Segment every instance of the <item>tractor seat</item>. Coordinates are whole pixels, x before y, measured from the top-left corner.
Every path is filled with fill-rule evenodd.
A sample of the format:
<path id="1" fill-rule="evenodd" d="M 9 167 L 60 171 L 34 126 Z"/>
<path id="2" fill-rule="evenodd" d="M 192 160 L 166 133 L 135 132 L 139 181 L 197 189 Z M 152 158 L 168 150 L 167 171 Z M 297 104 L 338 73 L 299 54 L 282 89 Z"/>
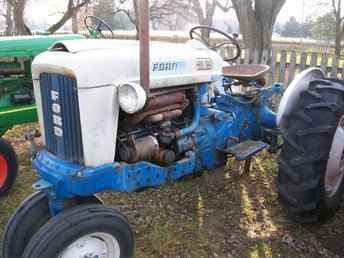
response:
<path id="1" fill-rule="evenodd" d="M 223 75 L 226 77 L 231 77 L 232 79 L 236 79 L 242 81 L 250 81 L 259 79 L 263 78 L 266 73 L 271 69 L 268 65 L 258 64 L 241 64 L 239 65 L 230 66 L 226 67 L 223 67 Z"/>

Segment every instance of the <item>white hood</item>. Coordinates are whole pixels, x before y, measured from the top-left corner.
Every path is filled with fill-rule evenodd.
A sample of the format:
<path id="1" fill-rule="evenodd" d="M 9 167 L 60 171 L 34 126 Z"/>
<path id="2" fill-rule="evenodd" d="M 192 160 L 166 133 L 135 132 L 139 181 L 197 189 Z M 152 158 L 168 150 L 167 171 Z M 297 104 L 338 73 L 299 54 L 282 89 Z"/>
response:
<path id="1" fill-rule="evenodd" d="M 77 84 L 82 140 L 85 166 L 96 166 L 113 162 L 115 154 L 119 109 L 117 93 L 117 86 L 124 82 L 139 82 L 139 41 L 105 40 L 87 40 L 73 40 L 56 43 L 51 50 L 44 53 L 35 58 L 32 67 L 35 94 L 38 113 L 43 139 L 45 142 L 45 135 L 40 87 L 44 87 L 39 81 L 41 73 L 61 74 L 77 80 Z M 222 58 L 215 52 L 204 47 L 200 42 L 191 41 L 185 44 L 162 43 L 158 42 L 151 43 L 150 48 L 151 72 L 150 85 L 151 89 L 157 88 L 178 86 L 208 82 L 222 75 Z"/>
<path id="2" fill-rule="evenodd" d="M 36 80 L 41 72 L 51 72 L 71 75 L 78 79 L 78 88 L 85 88 L 101 86 L 111 84 L 119 84 L 125 81 L 139 82 L 139 41 L 117 40 L 89 40 L 75 40 L 63 41 L 55 44 L 51 50 L 40 55 L 34 60 L 33 67 L 33 78 Z M 204 47 L 202 47 L 197 43 L 190 41 L 190 43 L 182 44 L 155 42 L 151 43 L 150 49 L 151 71 L 151 88 L 156 88 L 176 86 L 206 82 L 210 82 L 213 75 L 222 75 L 222 58 L 215 52 Z M 199 66 L 205 62 L 209 63 L 208 70 Z"/>

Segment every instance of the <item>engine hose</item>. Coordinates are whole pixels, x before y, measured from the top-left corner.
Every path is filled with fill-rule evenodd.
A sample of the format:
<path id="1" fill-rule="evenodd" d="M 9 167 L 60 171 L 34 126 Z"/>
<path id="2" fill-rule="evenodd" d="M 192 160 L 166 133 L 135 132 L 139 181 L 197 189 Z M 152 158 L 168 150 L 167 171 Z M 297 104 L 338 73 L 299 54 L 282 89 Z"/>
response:
<path id="1" fill-rule="evenodd" d="M 191 134 L 192 132 L 196 130 L 196 129 L 199 125 L 200 121 L 201 107 L 201 93 L 200 95 L 201 90 L 200 88 L 196 94 L 195 100 L 193 102 L 193 111 L 194 113 L 192 122 L 190 126 L 182 129 L 176 132 L 176 138 L 180 138 Z"/>

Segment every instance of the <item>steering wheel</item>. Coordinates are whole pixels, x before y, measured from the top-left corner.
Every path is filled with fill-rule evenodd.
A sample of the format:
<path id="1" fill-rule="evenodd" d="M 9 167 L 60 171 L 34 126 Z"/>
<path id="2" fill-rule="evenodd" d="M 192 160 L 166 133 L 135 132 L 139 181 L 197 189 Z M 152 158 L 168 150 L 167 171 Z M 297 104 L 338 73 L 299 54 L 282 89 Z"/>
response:
<path id="1" fill-rule="evenodd" d="M 90 33 L 91 36 L 97 38 L 106 38 L 102 31 L 105 29 L 111 32 L 112 36 L 113 37 L 114 37 L 114 33 L 109 24 L 107 23 L 102 19 L 96 16 L 89 15 L 91 16 L 85 16 L 84 22 L 85 26 Z"/>
<path id="2" fill-rule="evenodd" d="M 230 58 L 224 58 L 225 61 L 232 61 L 240 57 L 241 55 L 241 49 L 239 44 L 237 40 L 236 41 L 237 34 L 233 35 L 233 37 L 222 31 L 208 26 L 197 26 L 191 29 L 189 34 L 191 39 L 196 39 L 200 41 L 205 44 L 208 48 L 213 50 L 216 51 L 221 48 L 228 45 L 232 45 L 236 48 L 236 52 L 234 56 Z M 211 32 L 215 32 L 225 37 L 226 39 L 220 42 L 215 44 L 211 43 L 210 38 L 209 36 Z M 208 37 L 206 36 L 204 35 L 208 35 Z"/>

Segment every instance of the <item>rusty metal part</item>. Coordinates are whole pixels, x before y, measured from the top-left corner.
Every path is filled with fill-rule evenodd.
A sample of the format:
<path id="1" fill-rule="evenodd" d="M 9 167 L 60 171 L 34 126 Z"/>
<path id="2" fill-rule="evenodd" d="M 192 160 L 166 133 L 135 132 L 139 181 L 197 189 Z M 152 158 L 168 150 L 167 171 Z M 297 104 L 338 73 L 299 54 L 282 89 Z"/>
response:
<path id="1" fill-rule="evenodd" d="M 167 106 L 162 107 L 157 109 L 149 110 L 140 112 L 130 116 L 129 117 L 128 119 L 129 123 L 133 124 L 137 124 L 144 120 L 146 117 L 157 114 L 163 113 L 168 111 L 177 110 L 175 109 L 184 110 L 189 104 L 189 103 L 188 99 L 184 99 L 186 100 L 183 103 L 179 103 Z"/>
<path id="2" fill-rule="evenodd" d="M 163 149 L 158 152 L 157 151 L 153 157 L 153 160 L 158 162 L 164 164 L 168 165 L 172 163 L 176 160 L 176 155 L 174 151 L 170 150 L 167 150 Z"/>
<path id="3" fill-rule="evenodd" d="M 143 111 L 146 111 L 161 108 L 165 106 L 167 106 L 178 103 L 184 103 L 186 100 L 186 96 L 184 92 L 176 92 L 174 93 L 166 94 L 158 96 L 151 97 L 148 101 L 147 105 L 146 106 Z"/>
<path id="4" fill-rule="evenodd" d="M 175 131 L 175 135 L 177 139 L 181 137 L 181 133 L 180 129 L 177 128 Z"/>
<path id="5" fill-rule="evenodd" d="M 237 65 L 225 67 L 223 68 L 223 72 L 224 76 L 227 76 L 236 79 L 244 81 L 249 81 L 258 79 L 263 78 L 266 73 L 271 69 L 268 65 L 258 64 L 243 64 L 241 65 Z"/>
<path id="6" fill-rule="evenodd" d="M 153 115 L 149 116 L 145 118 L 144 118 L 143 122 L 148 123 L 157 123 L 165 121 L 168 121 L 178 117 L 182 115 L 183 111 L 181 109 L 177 109 L 175 110 L 169 111 Z"/>
<path id="7" fill-rule="evenodd" d="M 128 146 L 125 147 L 123 146 L 120 148 L 119 153 L 121 160 L 125 161 L 126 162 L 136 162 L 142 160 L 150 160 L 155 154 L 159 152 L 159 144 L 157 139 L 153 136 L 147 136 L 140 138 L 136 139 L 132 139 L 132 140 L 128 142 Z"/>
<path id="8" fill-rule="evenodd" d="M 196 88 L 198 86 L 194 84 L 193 85 L 177 86 L 165 88 L 160 88 L 150 89 L 150 97 L 157 96 L 174 93 L 175 92 L 179 92 L 183 91 L 184 92 L 187 90 L 191 90 Z"/>
<path id="9" fill-rule="evenodd" d="M 140 12 L 139 19 L 139 28 L 140 50 L 140 78 L 141 86 L 145 89 L 147 96 L 149 96 L 150 78 L 150 58 L 149 41 L 150 37 L 149 24 L 150 13 L 149 4 L 149 0 L 139 0 L 139 7 Z"/>

